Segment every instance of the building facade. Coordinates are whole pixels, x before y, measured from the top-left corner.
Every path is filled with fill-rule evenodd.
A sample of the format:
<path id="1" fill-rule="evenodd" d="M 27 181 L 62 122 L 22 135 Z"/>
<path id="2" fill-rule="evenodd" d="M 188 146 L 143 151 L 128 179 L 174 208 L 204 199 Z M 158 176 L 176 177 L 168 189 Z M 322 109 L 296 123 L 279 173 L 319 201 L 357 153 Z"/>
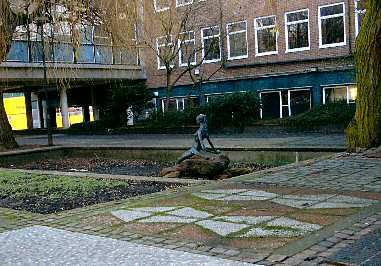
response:
<path id="1" fill-rule="evenodd" d="M 136 43 L 151 43 L 151 47 L 146 46 L 131 50 L 125 50 L 113 44 L 112 39 L 100 26 L 81 25 L 76 29 L 80 34 L 80 46 L 74 45 L 71 38 L 73 28 L 63 22 L 59 28 L 31 23 L 28 27 L 18 27 L 14 35 L 14 40 L 6 62 L 0 63 L 0 87 L 8 93 L 24 93 L 28 128 L 47 126 L 43 123 L 49 112 L 52 124 L 56 124 L 56 113 L 60 114 L 63 127 L 70 127 L 69 108 L 82 108 L 84 120 L 89 121 L 91 109 L 95 120 L 99 119 L 99 107 L 104 100 L 110 82 L 128 82 L 132 80 L 146 79 L 149 87 L 155 95 L 157 108 L 164 110 L 167 93 L 168 67 L 172 68 L 171 79 L 176 79 L 169 104 L 179 111 L 192 104 L 203 104 L 228 93 L 257 91 L 262 101 L 261 118 L 283 118 L 303 112 L 315 106 L 336 100 L 344 100 L 350 103 L 355 102 L 357 95 L 355 76 L 354 54 L 356 37 L 359 32 L 365 12 L 364 0 L 298 0 L 294 1 L 272 0 L 261 1 L 251 0 L 143 0 L 143 5 L 149 6 L 138 11 L 140 19 L 136 26 Z M 175 20 L 180 21 L 186 16 L 190 21 L 182 32 L 164 32 L 159 22 Z M 170 64 L 166 66 L 161 55 L 168 48 L 175 52 Z M 58 14 L 64 7 L 57 7 Z M 40 121 L 38 126 L 32 121 Z M 118 15 L 123 18 L 123 11 Z M 46 102 L 47 97 L 49 101 L 48 108 Z"/>
<path id="2" fill-rule="evenodd" d="M 198 83 L 186 74 L 177 82 L 171 96 L 171 103 L 179 110 L 185 109 L 191 100 L 201 103 L 211 101 L 214 97 L 235 92 L 254 91 L 258 92 L 262 100 L 261 116 L 283 118 L 303 112 L 314 106 L 337 100 L 344 100 L 350 103 L 356 101 L 357 91 L 355 79 L 355 69 L 353 56 L 356 37 L 360 29 L 365 12 L 364 1 L 350 0 L 328 0 L 264 1 L 242 0 L 238 1 L 198 0 L 152 0 L 156 13 L 162 14 L 175 8 L 179 13 L 192 5 L 198 5 L 195 26 L 187 32 L 187 42 L 201 49 L 196 51 L 191 63 L 203 63 L 191 70 Z M 162 32 L 157 32 L 157 51 L 147 51 L 152 54 L 147 57 L 146 64 L 148 84 L 158 96 L 157 105 L 164 108 L 164 98 L 166 94 L 166 71 L 160 62 Z M 173 63 L 179 65 L 175 72 L 179 73 L 188 67 L 183 61 L 181 48 L 178 57 Z M 211 38 L 218 43 L 218 47 L 205 57 L 206 49 Z M 176 40 L 171 36 L 171 45 L 183 45 L 184 42 Z M 201 81 L 207 75 L 207 80 Z"/>
<path id="3" fill-rule="evenodd" d="M 133 49 L 127 50 L 113 44 L 109 35 L 99 26 L 82 24 L 74 25 L 70 24 L 63 19 L 56 19 L 56 23 L 42 22 L 32 22 L 28 25 L 18 26 L 14 34 L 12 45 L 5 62 L 0 63 L 0 89 L 4 92 L 8 102 L 13 103 L 17 101 L 22 97 L 25 101 L 25 114 L 27 122 L 27 128 L 45 128 L 47 123 L 46 117 L 50 117 L 50 123 L 53 127 L 60 126 L 67 128 L 74 122 L 78 122 L 78 117 L 83 117 L 84 122 L 99 118 L 99 106 L 104 102 L 111 83 L 116 82 L 120 84 L 127 83 L 133 80 L 147 79 L 145 73 L 140 63 L 137 50 Z M 8 105 L 8 118 L 13 120 L 14 129 L 24 128 L 24 122 L 16 121 L 12 108 Z M 59 16 L 65 13 L 65 7 L 57 5 L 52 12 L 53 16 Z M 80 36 L 77 40 L 72 39 L 74 32 Z M 74 44 L 79 39 L 80 44 Z M 22 114 L 17 117 L 24 117 Z"/>

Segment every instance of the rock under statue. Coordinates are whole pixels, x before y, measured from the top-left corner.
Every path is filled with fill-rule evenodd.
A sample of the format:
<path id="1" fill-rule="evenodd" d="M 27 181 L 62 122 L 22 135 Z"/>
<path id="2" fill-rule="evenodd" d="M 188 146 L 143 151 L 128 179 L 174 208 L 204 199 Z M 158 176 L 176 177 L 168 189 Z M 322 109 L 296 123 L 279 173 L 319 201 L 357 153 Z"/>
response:
<path id="1" fill-rule="evenodd" d="M 210 179 L 220 179 L 229 177 L 224 172 L 229 166 L 230 161 L 228 157 L 222 154 L 217 150 L 216 150 L 209 137 L 207 119 L 206 115 L 202 114 L 197 116 L 196 120 L 200 127 L 194 135 L 194 141 L 192 147 L 179 158 L 176 166 L 163 169 L 160 175 L 165 177 L 178 178 L 184 177 Z M 208 141 L 211 148 L 206 148 L 204 142 L 205 138 Z"/>
<path id="2" fill-rule="evenodd" d="M 196 118 L 196 121 L 200 126 L 196 133 L 194 135 L 194 141 L 192 147 L 187 151 L 179 158 L 177 162 L 178 164 L 185 160 L 190 158 L 195 155 L 198 155 L 207 159 L 208 157 L 207 153 L 219 154 L 220 152 L 216 150 L 213 144 L 210 139 L 208 131 L 208 127 L 207 116 L 203 114 L 199 114 Z M 206 148 L 206 147 L 204 143 L 205 138 L 207 140 L 211 148 L 211 149 Z"/>

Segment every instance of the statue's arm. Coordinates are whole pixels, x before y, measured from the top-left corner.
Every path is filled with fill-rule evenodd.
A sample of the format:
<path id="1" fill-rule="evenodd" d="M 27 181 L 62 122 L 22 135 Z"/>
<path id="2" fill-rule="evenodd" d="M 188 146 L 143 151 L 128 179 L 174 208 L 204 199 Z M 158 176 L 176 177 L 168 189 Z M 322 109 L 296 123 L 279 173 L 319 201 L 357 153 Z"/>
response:
<path id="1" fill-rule="evenodd" d="M 197 133 L 198 138 L 201 146 L 202 150 L 206 150 L 206 149 L 205 145 L 203 141 L 202 134 L 202 133 L 200 129 Z"/>
<path id="2" fill-rule="evenodd" d="M 207 138 L 207 139 L 210 145 L 213 150 L 216 150 L 210 139 L 209 135 Z"/>

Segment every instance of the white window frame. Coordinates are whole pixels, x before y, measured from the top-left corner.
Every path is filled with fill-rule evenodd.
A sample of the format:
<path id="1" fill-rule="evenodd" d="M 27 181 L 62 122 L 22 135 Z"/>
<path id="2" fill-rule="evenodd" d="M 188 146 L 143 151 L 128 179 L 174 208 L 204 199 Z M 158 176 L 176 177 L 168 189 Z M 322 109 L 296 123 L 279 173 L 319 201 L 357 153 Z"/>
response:
<path id="1" fill-rule="evenodd" d="M 190 0 L 188 3 L 182 4 L 179 3 L 179 0 L 176 0 L 176 7 L 181 7 L 193 4 L 194 0 Z"/>
<path id="2" fill-rule="evenodd" d="M 262 94 L 269 93 L 278 93 L 279 95 L 280 104 L 279 117 L 281 119 L 283 119 L 284 115 L 283 114 L 283 107 L 287 107 L 288 109 L 288 117 L 292 117 L 291 102 L 291 92 L 308 91 L 310 92 L 310 110 L 312 107 L 312 95 L 311 88 L 306 87 L 302 87 L 302 88 L 279 89 L 275 90 L 263 91 L 259 92 L 259 97 L 261 102 L 262 98 Z M 282 92 L 287 92 L 287 103 L 284 104 L 283 101 L 282 96 Z M 263 107 L 261 104 L 260 111 L 260 119 L 263 119 Z"/>
<path id="3" fill-rule="evenodd" d="M 185 101 L 186 97 L 171 97 L 170 100 L 176 100 L 176 109 L 177 111 L 181 111 L 185 110 Z M 166 98 L 162 98 L 161 101 L 162 111 L 164 114 L 165 110 L 165 104 Z M 179 109 L 179 105 L 180 101 L 182 103 L 183 107 L 182 109 Z"/>
<path id="4" fill-rule="evenodd" d="M 310 24 L 310 13 L 308 7 L 307 9 L 303 9 L 294 11 L 288 12 L 285 13 L 285 35 L 286 49 L 286 53 L 298 52 L 302 51 L 306 51 L 310 50 L 311 44 L 311 40 L 310 35 L 311 37 Z M 289 49 L 289 45 L 288 26 L 291 25 L 303 23 L 304 23 L 307 22 L 308 24 L 308 46 L 306 47 L 299 48 Z M 301 20 L 290 22 L 288 22 L 287 15 L 295 13 L 303 12 L 306 11 L 307 11 L 308 15 L 308 19 Z"/>
<path id="5" fill-rule="evenodd" d="M 323 89 L 323 104 L 325 105 L 327 103 L 326 100 L 326 90 L 331 89 L 342 88 L 346 88 L 346 99 L 347 104 L 351 104 L 357 102 L 355 101 L 351 101 L 350 98 L 350 87 L 353 86 L 358 86 L 355 84 L 350 84 L 348 85 L 342 85 L 324 86 Z M 358 88 L 357 89 L 358 91 Z"/>
<path id="6" fill-rule="evenodd" d="M 158 70 L 165 70 L 166 68 L 165 66 L 161 66 L 160 61 L 161 63 L 160 54 L 160 48 L 163 47 L 169 46 L 173 46 L 173 42 L 172 35 L 170 36 L 171 42 L 169 43 L 160 44 L 159 40 L 165 38 L 163 39 L 167 38 L 167 36 L 163 36 L 159 37 L 156 39 L 157 57 L 157 64 Z M 174 64 L 169 66 L 172 68 L 174 67 Z"/>
<path id="7" fill-rule="evenodd" d="M 222 58 L 221 41 L 221 32 L 219 26 L 212 26 L 210 27 L 202 28 L 201 31 L 202 50 L 202 54 L 203 64 L 219 62 Z M 205 45 L 204 40 L 208 39 L 212 39 L 213 38 L 218 38 L 219 40 L 219 45 L 220 51 L 219 58 L 217 59 L 206 60 L 205 57 Z M 217 28 L 218 30 L 218 34 L 213 35 L 205 37 L 204 34 L 204 30 L 213 29 L 213 28 Z"/>
<path id="8" fill-rule="evenodd" d="M 331 4 L 327 5 L 319 6 L 318 11 L 318 16 L 319 36 L 319 48 L 324 49 L 324 48 L 328 48 L 344 46 L 347 44 L 346 22 L 345 15 L 346 15 L 345 4 L 344 2 L 338 2 L 340 3 Z M 344 41 L 340 43 L 327 44 L 323 45 L 322 42 L 322 20 L 325 19 L 335 18 L 337 17 L 342 17 L 343 19 L 344 33 Z M 321 9 L 327 7 L 333 6 L 337 6 L 338 5 L 342 5 L 343 7 L 343 13 L 326 16 L 321 17 Z"/>
<path id="9" fill-rule="evenodd" d="M 188 62 L 185 62 L 185 63 L 181 61 L 182 55 L 181 45 L 184 44 L 193 43 L 195 49 L 194 54 L 194 59 L 191 63 L 190 61 L 190 65 L 196 65 L 197 63 L 197 57 L 195 33 L 194 31 L 190 31 L 186 32 L 183 32 L 178 35 L 180 36 L 188 34 L 193 34 L 193 39 L 189 39 L 183 40 L 179 39 L 178 41 L 179 57 L 179 66 L 182 67 L 186 67 L 188 66 Z"/>
<path id="10" fill-rule="evenodd" d="M 357 37 L 360 31 L 359 22 L 359 17 L 361 14 L 365 14 L 366 13 L 366 9 L 358 9 L 358 4 L 359 0 L 354 0 L 355 4 L 355 31 L 356 37 Z"/>
<path id="11" fill-rule="evenodd" d="M 279 34 L 280 33 L 276 32 L 276 51 L 266 52 L 260 53 L 258 52 L 259 48 L 258 37 L 258 32 L 259 30 L 270 29 L 276 29 L 277 17 L 274 15 L 270 16 L 260 17 L 254 19 L 255 40 L 256 57 L 263 56 L 271 55 L 275 55 L 278 54 L 278 40 Z M 257 25 L 258 25 L 257 21 L 261 19 L 265 19 L 268 18 L 275 18 L 274 25 L 266 26 L 262 26 L 258 27 Z"/>
<path id="12" fill-rule="evenodd" d="M 153 0 L 155 12 L 161 12 L 166 11 L 170 9 L 170 6 L 162 7 L 164 8 L 159 8 L 158 5 L 157 0 Z"/>
<path id="13" fill-rule="evenodd" d="M 227 37 L 228 56 L 228 60 L 233 60 L 244 59 L 248 58 L 248 41 L 247 24 L 247 20 L 243 20 L 243 21 L 228 23 L 226 27 Z M 245 33 L 246 45 L 246 53 L 245 55 L 237 56 L 231 56 L 230 37 L 231 35 L 240 34 L 242 33 Z M 240 24 L 241 23 L 245 23 L 245 30 L 241 30 L 237 31 L 229 32 L 229 26 L 236 24 Z"/>

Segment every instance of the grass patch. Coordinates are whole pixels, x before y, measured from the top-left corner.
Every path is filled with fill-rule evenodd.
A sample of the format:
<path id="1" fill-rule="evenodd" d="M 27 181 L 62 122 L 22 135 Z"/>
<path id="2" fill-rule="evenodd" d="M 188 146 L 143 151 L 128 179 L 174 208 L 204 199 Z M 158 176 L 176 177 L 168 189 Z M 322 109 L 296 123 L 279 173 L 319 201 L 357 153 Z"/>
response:
<path id="1" fill-rule="evenodd" d="M 18 210 L 24 210 L 32 212 L 44 214 L 57 212 L 109 201 L 157 192 L 170 188 L 180 186 L 176 184 L 153 182 L 125 181 L 113 180 L 104 180 L 81 177 L 57 176 L 37 174 L 29 174 L 17 172 L 0 171 L 0 207 L 10 208 Z"/>

